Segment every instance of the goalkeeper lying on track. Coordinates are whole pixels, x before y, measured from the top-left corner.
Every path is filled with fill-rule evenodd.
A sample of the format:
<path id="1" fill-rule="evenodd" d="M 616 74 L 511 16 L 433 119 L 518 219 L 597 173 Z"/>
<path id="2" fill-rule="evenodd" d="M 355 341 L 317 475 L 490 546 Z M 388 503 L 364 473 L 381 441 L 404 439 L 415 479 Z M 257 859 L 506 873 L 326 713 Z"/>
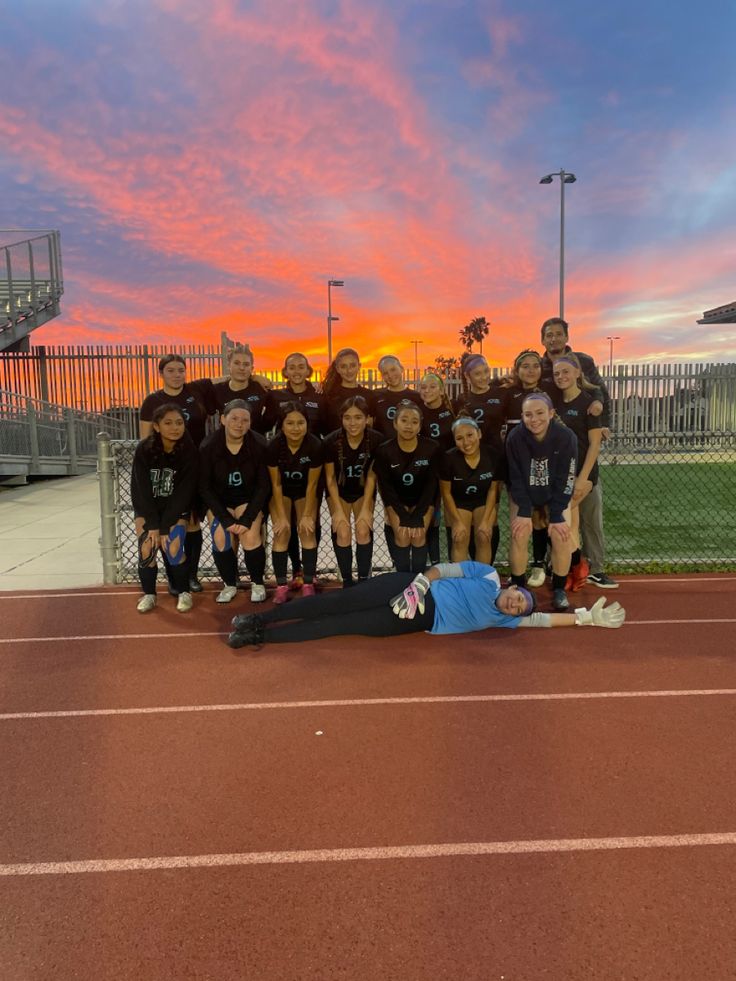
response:
<path id="1" fill-rule="evenodd" d="M 248 614 L 235 617 L 228 643 L 233 648 L 266 643 L 290 643 L 341 635 L 390 636 L 424 631 L 433 634 L 465 633 L 495 627 L 549 627 L 587 625 L 615 628 L 624 623 L 625 611 L 617 602 L 606 607 L 602 598 L 589 610 L 583 608 L 571 613 L 534 613 L 534 599 L 526 589 L 515 586 L 502 588 L 498 574 L 492 566 L 470 561 L 458 563 L 441 563 L 418 575 L 402 572 L 386 574 L 363 581 L 350 590 L 335 590 L 275 607 L 262 614 Z"/>

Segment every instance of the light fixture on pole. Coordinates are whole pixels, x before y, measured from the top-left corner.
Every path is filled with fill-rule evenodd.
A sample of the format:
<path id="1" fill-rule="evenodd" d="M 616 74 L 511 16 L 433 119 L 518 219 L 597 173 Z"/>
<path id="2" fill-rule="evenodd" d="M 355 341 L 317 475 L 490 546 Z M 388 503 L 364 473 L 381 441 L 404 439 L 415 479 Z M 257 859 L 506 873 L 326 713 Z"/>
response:
<path id="1" fill-rule="evenodd" d="M 339 320 L 340 318 L 332 315 L 331 300 L 331 287 L 343 287 L 345 282 L 341 280 L 331 279 L 328 282 L 328 304 L 327 327 L 328 363 L 332 364 L 332 323 Z"/>
<path id="2" fill-rule="evenodd" d="M 620 339 L 620 335 L 607 335 L 606 339 L 609 341 L 609 377 L 613 378 L 613 361 L 614 345 L 614 341 Z"/>
<path id="3" fill-rule="evenodd" d="M 565 184 L 569 184 L 574 183 L 577 179 L 575 175 L 561 168 L 559 172 L 555 172 L 544 176 L 539 182 L 541 184 L 552 184 L 555 176 L 560 178 L 561 197 L 560 200 L 560 248 L 559 301 L 559 317 L 564 320 L 564 229 L 565 203 L 564 192 Z"/>
<path id="4" fill-rule="evenodd" d="M 415 377 L 418 381 L 419 366 L 418 361 L 418 345 L 424 342 L 420 340 L 411 340 L 410 342 L 414 347 Z"/>

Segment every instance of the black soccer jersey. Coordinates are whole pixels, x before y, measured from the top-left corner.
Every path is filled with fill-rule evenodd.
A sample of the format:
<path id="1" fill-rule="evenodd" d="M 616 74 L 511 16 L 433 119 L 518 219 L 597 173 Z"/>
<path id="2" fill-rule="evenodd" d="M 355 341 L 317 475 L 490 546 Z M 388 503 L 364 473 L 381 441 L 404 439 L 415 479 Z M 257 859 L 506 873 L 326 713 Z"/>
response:
<path id="1" fill-rule="evenodd" d="M 373 417 L 373 427 L 383 434 L 385 439 L 393 438 L 396 434 L 394 423 L 398 404 L 403 401 L 410 401 L 423 409 L 423 403 L 418 393 L 407 388 L 397 392 L 385 388 L 372 391 L 369 403 Z"/>
<path id="2" fill-rule="evenodd" d="M 558 418 L 570 429 L 575 433 L 578 443 L 578 456 L 576 473 L 580 473 L 590 444 L 589 431 L 601 428 L 601 417 L 592 416 L 588 412 L 588 408 L 593 398 L 587 391 L 583 391 L 572 401 L 565 403 L 563 399 L 561 390 L 557 389 L 554 403 Z M 598 482 L 598 463 L 596 461 L 588 477 L 594 485 Z"/>
<path id="3" fill-rule="evenodd" d="M 200 445 L 205 435 L 208 416 L 213 415 L 217 409 L 212 382 L 208 379 L 202 379 L 185 383 L 181 391 L 176 395 L 169 395 L 162 389 L 148 395 L 141 405 L 140 414 L 141 421 L 151 422 L 156 408 L 169 403 L 177 405 L 183 413 L 187 430 L 196 446 Z"/>
<path id="4" fill-rule="evenodd" d="M 345 431 L 340 429 L 326 436 L 323 444 L 324 462 L 333 464 L 340 498 L 350 504 L 358 500 L 364 495 L 364 481 L 363 476 L 368 470 L 376 450 L 384 440 L 383 435 L 375 430 L 367 428 L 357 448 L 351 447 Z"/>
<path id="5" fill-rule="evenodd" d="M 450 491 L 454 502 L 459 509 L 470 510 L 485 506 L 489 490 L 493 482 L 503 479 L 505 466 L 502 455 L 481 444 L 479 462 L 475 468 L 471 468 L 459 448 L 455 447 L 441 454 L 438 460 L 438 471 L 439 479 L 450 483 Z"/>
<path id="6" fill-rule="evenodd" d="M 306 497 L 309 475 L 309 471 L 321 468 L 323 460 L 322 444 L 318 437 L 310 433 L 306 434 L 298 450 L 294 454 L 290 451 L 285 436 L 280 432 L 268 446 L 266 452 L 266 459 L 268 467 L 279 469 L 283 495 L 294 501 Z"/>
<path id="7" fill-rule="evenodd" d="M 233 521 L 227 509 L 247 503 L 248 507 L 242 517 L 242 523 L 249 527 L 259 512 L 263 512 L 271 491 L 271 486 L 266 464 L 266 444 L 264 438 L 253 432 L 246 433 L 240 450 L 233 454 L 227 446 L 225 430 L 220 427 L 204 441 L 200 449 L 200 467 L 199 482 L 200 496 L 206 505 L 225 527 Z"/>
<path id="8" fill-rule="evenodd" d="M 374 459 L 374 468 L 380 493 L 385 505 L 392 507 L 400 517 L 401 524 L 410 527 L 420 527 L 425 512 L 435 498 L 437 487 L 437 480 L 434 468 L 434 457 L 440 448 L 436 442 L 426 437 L 419 436 L 414 452 L 406 452 L 401 449 L 397 439 L 388 440 L 377 448 Z"/>
<path id="9" fill-rule="evenodd" d="M 251 379 L 245 388 L 237 389 L 232 389 L 230 380 L 213 383 L 213 390 L 218 412 L 222 415 L 226 404 L 236 399 L 245 401 L 249 407 L 251 428 L 255 431 L 261 433 L 265 432 L 264 423 L 264 414 L 268 392 L 259 384 Z"/>
<path id="10" fill-rule="evenodd" d="M 135 450 L 131 474 L 131 500 L 135 516 L 144 518 L 144 531 L 158 530 L 162 535 L 168 534 L 172 526 L 189 513 L 196 491 L 197 484 L 198 454 L 191 438 L 186 434 L 174 446 L 171 453 L 164 452 L 159 438 L 154 434 L 139 442 Z"/>
<path id="11" fill-rule="evenodd" d="M 451 409 L 443 405 L 438 408 L 432 408 L 422 405 L 423 420 L 421 434 L 437 441 L 442 449 L 450 449 L 454 444 L 454 438 L 452 432 L 452 424 L 455 417 Z"/>
<path id="12" fill-rule="evenodd" d="M 499 437 L 502 433 L 503 428 L 507 415 L 507 395 L 508 389 L 501 387 L 498 382 L 493 382 L 487 392 L 482 394 L 466 393 L 457 400 L 455 405 L 456 413 L 470 415 L 480 425 L 483 442 L 490 442 L 494 436 Z"/>
<path id="13" fill-rule="evenodd" d="M 325 422 L 326 432 L 331 432 L 341 427 L 341 419 L 340 410 L 344 402 L 348 399 L 357 396 L 362 396 L 371 408 L 372 392 L 361 384 L 351 389 L 340 385 L 329 394 L 324 394 L 325 404 Z"/>
<path id="14" fill-rule="evenodd" d="M 325 398 L 317 392 L 312 385 L 308 384 L 304 392 L 297 393 L 288 388 L 270 390 L 267 397 L 264 425 L 267 432 L 280 423 L 282 406 L 289 402 L 298 402 L 306 415 L 309 431 L 321 437 L 326 432 L 325 425 Z"/>

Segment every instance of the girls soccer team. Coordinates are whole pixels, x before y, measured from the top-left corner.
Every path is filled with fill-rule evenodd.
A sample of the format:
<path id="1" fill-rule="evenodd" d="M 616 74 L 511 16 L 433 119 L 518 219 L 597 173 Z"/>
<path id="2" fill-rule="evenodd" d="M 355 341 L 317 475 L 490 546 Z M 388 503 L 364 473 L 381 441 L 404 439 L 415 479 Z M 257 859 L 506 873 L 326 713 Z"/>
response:
<path id="1" fill-rule="evenodd" d="M 191 592 L 201 589 L 197 578 L 202 518 L 207 517 L 215 563 L 223 583 L 216 602 L 228 603 L 237 595 L 238 547 L 243 549 L 253 603 L 265 601 L 265 522 L 270 515 L 272 527 L 272 563 L 277 582 L 273 602 L 281 606 L 289 599 L 288 556 L 303 599 L 313 596 L 320 532 L 320 501 L 326 492 L 334 550 L 344 589 L 353 586 L 353 544 L 359 583 L 371 576 L 376 491 L 384 503 L 386 543 L 396 571 L 422 577 L 429 556 L 437 562 L 438 517 L 441 498 L 452 562 L 492 564 L 499 542 L 498 516 L 502 486 L 507 485 L 511 533 L 509 556 L 512 585 L 525 590 L 529 538 L 533 542 L 532 586 L 543 584 L 546 550 L 551 550 L 553 609 L 568 610 L 567 590 L 581 588 L 588 573 L 578 543 L 577 506 L 596 483 L 601 436 L 597 390 L 586 383 L 576 357 L 569 352 L 554 361 L 554 384 L 541 381 L 541 358 L 533 351 L 520 352 L 511 378 L 495 382 L 482 355 L 466 356 L 461 365 L 465 391 L 452 405 L 439 375 L 425 374 L 416 393 L 407 388 L 399 359 L 388 355 L 378 363 L 385 387 L 372 391 L 359 384 L 360 358 L 352 348 L 339 351 L 327 372 L 320 392 L 309 381 L 312 370 L 304 354 L 291 353 L 284 363 L 285 389 L 271 391 L 253 372 L 253 355 L 247 346 L 230 351 L 228 380 L 187 382 L 184 358 L 173 354 L 161 359 L 162 388 L 145 399 L 141 411 L 141 440 L 135 452 L 131 485 L 143 595 L 137 609 L 146 613 L 155 607 L 156 553 L 160 550 L 179 611 L 192 609 Z M 220 425 L 205 439 L 206 418 L 219 415 Z"/>

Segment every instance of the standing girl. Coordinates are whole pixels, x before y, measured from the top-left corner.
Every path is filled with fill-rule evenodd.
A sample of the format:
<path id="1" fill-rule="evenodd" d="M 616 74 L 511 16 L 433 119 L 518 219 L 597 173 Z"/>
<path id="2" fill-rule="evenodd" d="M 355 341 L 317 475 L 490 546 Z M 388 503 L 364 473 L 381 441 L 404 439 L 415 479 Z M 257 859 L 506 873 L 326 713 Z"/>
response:
<path id="1" fill-rule="evenodd" d="M 239 545 L 243 546 L 245 562 L 251 581 L 251 602 L 262 602 L 267 598 L 264 584 L 265 552 L 262 540 L 262 523 L 271 487 L 265 460 L 267 446 L 264 439 L 250 430 L 249 403 L 235 398 L 224 406 L 221 426 L 204 441 L 200 450 L 200 495 L 205 504 L 212 540 L 213 558 L 224 585 L 216 599 L 217 603 L 229 603 L 236 597 L 238 574 L 237 554 Z"/>
<path id="2" fill-rule="evenodd" d="M 551 544 L 553 577 L 553 605 L 556 610 L 565 610 L 569 608 L 565 587 L 572 549 L 570 506 L 575 480 L 577 461 L 577 441 L 574 433 L 555 419 L 555 412 L 550 398 L 545 393 L 532 393 L 526 397 L 522 405 L 522 423 L 511 432 L 506 443 L 509 478 L 511 541 L 509 548 L 509 562 L 512 583 L 523 586 L 526 582 L 527 548 L 532 529 L 532 515 L 537 512 L 540 525 L 547 526 Z"/>
<path id="3" fill-rule="evenodd" d="M 167 354 L 159 360 L 158 368 L 162 381 L 162 388 L 146 397 L 141 406 L 139 430 L 141 439 L 148 437 L 153 430 L 153 413 L 157 407 L 166 404 L 175 404 L 180 408 L 189 434 L 198 449 L 205 436 L 207 419 L 218 410 L 212 382 L 208 379 L 186 382 L 186 363 L 184 358 L 177 354 Z M 201 593 L 202 587 L 197 576 L 202 547 L 201 519 L 204 508 L 195 496 L 191 503 L 192 509 L 186 523 L 186 550 L 188 557 L 189 576 L 188 591 Z M 170 590 L 176 592 L 171 576 L 169 576 Z M 164 551 L 164 563 L 168 561 Z"/>
<path id="4" fill-rule="evenodd" d="M 438 470 L 446 524 L 451 534 L 451 558 L 455 563 L 468 559 L 471 531 L 474 536 L 476 561 L 491 564 L 492 529 L 496 523 L 500 480 L 505 469 L 503 455 L 492 451 L 489 447 L 481 443 L 478 422 L 468 417 L 460 417 L 452 424 L 456 446 L 438 457 Z"/>
<path id="5" fill-rule="evenodd" d="M 366 494 L 366 477 L 376 449 L 384 440 L 382 434 L 368 427 L 369 411 L 365 398 L 354 396 L 345 401 L 341 408 L 341 428 L 327 436 L 323 444 L 325 476 L 332 523 L 332 539 L 344 589 L 354 584 L 352 573 L 353 563 L 351 516 L 354 523 L 355 552 L 359 580 L 367 579 L 371 573 L 373 546 L 372 519 L 375 500 L 374 493 L 368 500 Z M 371 521 L 365 520 L 369 513 Z"/>
<path id="6" fill-rule="evenodd" d="M 571 566 L 566 588 L 576 591 L 582 588 L 590 571 L 588 562 L 581 556 L 579 534 L 580 515 L 578 506 L 592 490 L 598 480 L 598 461 L 602 440 L 601 419 L 589 411 L 592 402 L 598 394 L 598 389 L 586 381 L 582 372 L 579 360 L 573 352 L 569 352 L 553 360 L 553 374 L 556 391 L 554 402 L 558 418 L 576 434 L 578 445 L 578 462 L 571 506 L 572 551 Z"/>
<path id="7" fill-rule="evenodd" d="M 398 404 L 404 401 L 412 401 L 421 406 L 421 400 L 419 394 L 407 388 L 404 375 L 404 369 L 398 358 L 392 355 L 386 355 L 379 360 L 378 369 L 381 374 L 385 387 L 372 392 L 370 404 L 373 417 L 374 428 L 384 435 L 384 439 L 390 439 L 395 435 L 394 420 Z"/>
<path id="8" fill-rule="evenodd" d="M 272 560 L 277 583 L 274 602 L 280 604 L 288 600 L 287 569 L 288 546 L 291 533 L 291 517 L 293 513 L 302 548 L 303 580 L 302 595 L 311 596 L 316 592 L 313 585 L 317 561 L 316 525 L 318 517 L 318 485 L 322 467 L 322 447 L 318 437 L 309 433 L 305 411 L 299 402 L 288 402 L 282 406 L 281 430 L 268 446 L 266 459 L 272 487 L 270 510 L 273 531 Z"/>
<path id="9" fill-rule="evenodd" d="M 305 355 L 295 352 L 286 356 L 282 370 L 282 375 L 287 381 L 284 389 L 272 389 L 268 394 L 266 409 L 266 432 L 277 425 L 281 417 L 281 407 L 288 401 L 298 401 L 304 408 L 310 432 L 320 436 L 325 435 L 325 400 L 323 395 L 319 394 L 309 380 L 313 370 Z"/>
<path id="10" fill-rule="evenodd" d="M 454 444 L 452 426 L 455 419 L 455 414 L 441 377 L 433 372 L 427 372 L 420 381 L 419 392 L 422 403 L 423 422 L 421 431 L 423 435 L 435 440 L 443 450 L 451 449 Z"/>
<path id="11" fill-rule="evenodd" d="M 339 350 L 328 368 L 322 384 L 322 390 L 326 403 L 326 431 L 331 432 L 340 428 L 340 408 L 347 398 L 358 395 L 364 398 L 371 407 L 371 392 L 365 387 L 359 384 L 357 380 L 361 365 L 358 353 L 354 349 L 347 348 Z"/>
<path id="12" fill-rule="evenodd" d="M 234 399 L 240 399 L 247 403 L 250 414 L 250 427 L 254 432 L 265 433 L 264 416 L 268 391 L 253 374 L 254 356 L 248 344 L 236 346 L 229 350 L 227 356 L 228 373 L 229 377 L 223 381 L 212 383 L 218 410 L 222 414 L 226 405 Z"/>
<path id="13" fill-rule="evenodd" d="M 160 550 L 167 561 L 170 575 L 178 594 L 177 611 L 186 612 L 192 609 L 192 598 L 188 586 L 189 574 L 185 544 L 185 526 L 197 485 L 197 451 L 186 429 L 185 419 L 180 407 L 174 403 L 157 406 L 152 413 L 150 435 L 140 441 L 135 450 L 131 478 L 131 497 L 135 519 L 135 528 L 138 545 L 138 569 L 143 595 L 137 605 L 138 612 L 145 613 L 156 607 L 156 584 L 157 574 L 156 553 Z"/>
<path id="14" fill-rule="evenodd" d="M 399 404 L 394 422 L 397 437 L 380 445 L 376 451 L 373 466 L 366 483 L 366 497 L 371 498 L 376 481 L 385 508 L 387 545 L 397 571 L 423 572 L 427 562 L 427 530 L 432 519 L 437 488 L 437 480 L 434 472 L 433 459 L 439 448 L 436 442 L 419 434 L 422 422 L 422 412 L 415 403 L 407 401 Z"/>

